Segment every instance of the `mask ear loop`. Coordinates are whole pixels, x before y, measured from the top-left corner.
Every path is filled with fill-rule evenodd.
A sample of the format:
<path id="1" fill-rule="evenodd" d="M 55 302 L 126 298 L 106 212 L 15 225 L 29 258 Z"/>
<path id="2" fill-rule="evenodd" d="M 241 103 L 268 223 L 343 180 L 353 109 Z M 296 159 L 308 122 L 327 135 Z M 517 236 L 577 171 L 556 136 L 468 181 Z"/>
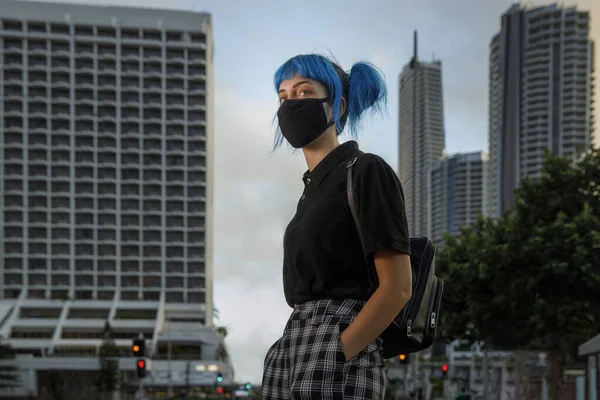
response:
<path id="1" fill-rule="evenodd" d="M 328 129 L 332 126 L 336 124 L 335 123 L 333 120 L 327 123 L 326 129 Z M 323 104 L 328 103 L 329 103 L 329 99 L 327 98 L 322 98 L 324 99 L 320 99 Z M 325 112 L 325 109 L 324 110 Z"/>

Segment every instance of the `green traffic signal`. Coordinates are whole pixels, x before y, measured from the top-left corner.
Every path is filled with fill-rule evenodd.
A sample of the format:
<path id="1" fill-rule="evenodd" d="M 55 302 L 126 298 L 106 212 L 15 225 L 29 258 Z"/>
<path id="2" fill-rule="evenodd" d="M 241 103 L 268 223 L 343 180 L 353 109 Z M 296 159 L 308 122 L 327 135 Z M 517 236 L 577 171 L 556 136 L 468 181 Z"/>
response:
<path id="1" fill-rule="evenodd" d="M 251 390 L 252 386 L 250 383 L 247 383 L 245 386 L 246 390 Z"/>

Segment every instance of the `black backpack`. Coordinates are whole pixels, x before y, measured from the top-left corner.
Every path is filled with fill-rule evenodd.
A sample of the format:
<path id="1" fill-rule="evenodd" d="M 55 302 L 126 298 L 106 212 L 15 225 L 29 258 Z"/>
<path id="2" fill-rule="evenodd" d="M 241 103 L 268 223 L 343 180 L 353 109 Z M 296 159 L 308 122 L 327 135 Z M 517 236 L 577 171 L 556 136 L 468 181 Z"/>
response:
<path id="1" fill-rule="evenodd" d="M 435 339 L 444 284 L 442 280 L 435 276 L 435 259 L 436 247 L 432 241 L 424 237 L 422 238 L 411 238 L 411 253 L 410 257 L 412 270 L 412 296 L 408 303 L 381 335 L 383 342 L 383 358 L 391 358 L 403 354 L 417 352 L 429 348 Z M 353 167 L 358 159 L 354 158 L 347 165 L 347 196 L 352 215 L 362 242 L 362 238 L 354 192 Z M 376 271 L 371 271 L 370 276 L 377 282 Z"/>

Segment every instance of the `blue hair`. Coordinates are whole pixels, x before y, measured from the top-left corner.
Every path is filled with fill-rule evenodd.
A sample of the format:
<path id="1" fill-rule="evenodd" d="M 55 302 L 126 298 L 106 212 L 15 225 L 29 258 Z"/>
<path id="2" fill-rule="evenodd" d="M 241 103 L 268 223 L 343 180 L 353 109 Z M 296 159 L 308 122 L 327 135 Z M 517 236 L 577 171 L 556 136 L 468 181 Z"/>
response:
<path id="1" fill-rule="evenodd" d="M 387 90 L 383 72 L 369 62 L 359 62 L 353 65 L 348 74 L 335 62 L 324 56 L 316 54 L 307 54 L 305 55 L 298 55 L 285 62 L 276 72 L 274 76 L 274 84 L 276 93 L 282 82 L 297 75 L 320 82 L 327 88 L 329 96 L 329 102 L 333 108 L 333 117 L 338 135 L 342 133 L 348 121 L 351 136 L 356 138 L 362 119 L 367 111 L 373 114 L 384 111 L 387 101 Z M 284 141 L 278 128 L 275 146 L 276 148 Z M 346 101 L 346 109 L 344 115 L 339 115 L 342 102 L 342 96 Z"/>

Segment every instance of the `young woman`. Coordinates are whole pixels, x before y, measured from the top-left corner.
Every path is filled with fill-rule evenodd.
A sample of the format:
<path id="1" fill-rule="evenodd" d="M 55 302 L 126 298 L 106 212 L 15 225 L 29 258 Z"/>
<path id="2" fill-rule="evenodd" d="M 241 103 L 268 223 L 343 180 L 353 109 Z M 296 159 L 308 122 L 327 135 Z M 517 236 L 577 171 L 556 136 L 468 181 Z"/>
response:
<path id="1" fill-rule="evenodd" d="M 361 152 L 354 140 L 340 145 L 338 137 L 348 122 L 351 134 L 356 134 L 362 117 L 367 111 L 379 111 L 386 102 L 385 81 L 376 68 L 368 63 L 356 63 L 347 74 L 337 63 L 320 55 L 309 54 L 296 56 L 284 63 L 275 73 L 274 82 L 281 103 L 277 114 L 280 134 L 276 141 L 277 147 L 286 139 L 292 147 L 303 150 L 308 169 L 303 176 L 304 188 L 295 215 L 287 227 L 284 237 L 283 281 L 286 300 L 293 310 L 282 336 L 268 350 L 265 361 L 262 388 L 262 399 L 383 399 L 385 390 L 385 365 L 381 353 L 380 335 L 410 299 L 412 282 L 409 254 L 410 248 L 403 192 L 394 171 L 381 157 Z M 347 164 L 356 158 L 354 169 L 355 194 L 361 229 L 360 236 L 353 219 L 346 194 Z"/>

